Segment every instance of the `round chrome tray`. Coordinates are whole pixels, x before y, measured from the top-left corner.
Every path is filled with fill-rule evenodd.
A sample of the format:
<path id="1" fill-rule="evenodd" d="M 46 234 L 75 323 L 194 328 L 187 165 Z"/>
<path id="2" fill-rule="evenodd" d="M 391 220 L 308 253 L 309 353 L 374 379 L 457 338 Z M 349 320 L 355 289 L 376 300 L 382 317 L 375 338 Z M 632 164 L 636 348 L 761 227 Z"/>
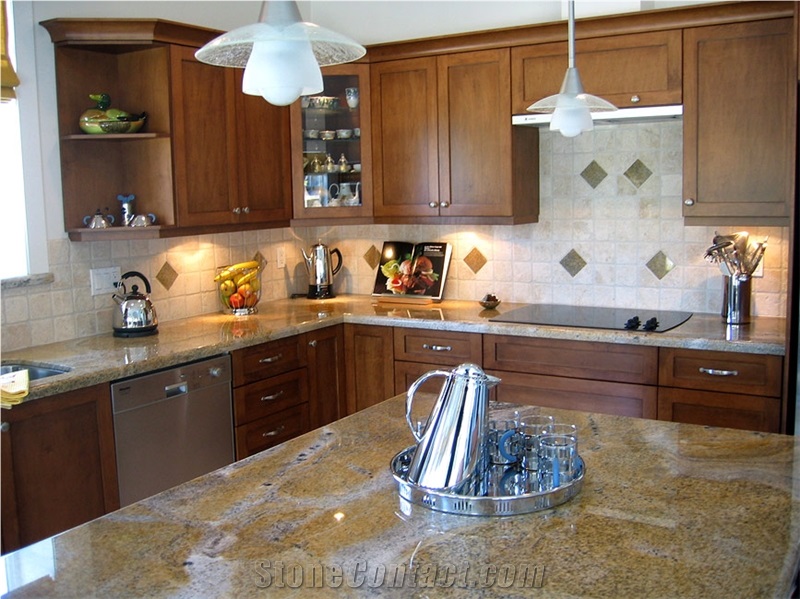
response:
<path id="1" fill-rule="evenodd" d="M 399 453 L 391 460 L 391 471 L 398 484 L 399 494 L 405 500 L 438 511 L 460 515 L 487 516 L 507 516 L 528 513 L 548 509 L 564 503 L 579 493 L 583 485 L 585 466 L 581 457 L 577 456 L 577 475 L 568 483 L 555 488 L 533 491 L 525 491 L 525 485 L 517 485 L 513 495 L 504 495 L 492 479 L 479 482 L 472 481 L 463 493 L 425 488 L 407 481 L 407 472 L 416 448 L 415 444 Z M 513 466 L 504 468 L 503 478 L 510 477 L 524 479 L 526 473 Z"/>

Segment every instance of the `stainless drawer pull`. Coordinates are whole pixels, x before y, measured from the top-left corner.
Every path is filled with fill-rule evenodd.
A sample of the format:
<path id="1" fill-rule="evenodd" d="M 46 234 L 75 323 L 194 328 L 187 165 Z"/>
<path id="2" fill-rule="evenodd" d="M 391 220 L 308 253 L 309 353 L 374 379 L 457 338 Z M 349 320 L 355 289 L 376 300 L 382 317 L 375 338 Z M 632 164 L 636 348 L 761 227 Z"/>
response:
<path id="1" fill-rule="evenodd" d="M 713 376 L 738 376 L 738 370 L 723 370 L 700 367 L 699 372 Z"/>
<path id="2" fill-rule="evenodd" d="M 262 437 L 272 437 L 276 436 L 280 434 L 285 431 L 285 427 L 286 426 L 282 425 L 276 429 L 262 434 Z"/>
<path id="3" fill-rule="evenodd" d="M 281 390 L 271 395 L 264 396 L 260 398 L 260 401 L 271 401 L 279 398 L 284 395 L 284 390 Z"/>
<path id="4" fill-rule="evenodd" d="M 428 349 L 432 351 L 439 352 L 447 352 L 452 351 L 452 347 L 450 346 L 434 345 L 430 345 L 426 343 L 422 345 L 423 349 Z"/>
<path id="5" fill-rule="evenodd" d="M 260 359 L 259 362 L 261 364 L 267 364 L 276 362 L 283 358 L 283 354 L 279 352 L 279 354 L 269 357 Z"/>

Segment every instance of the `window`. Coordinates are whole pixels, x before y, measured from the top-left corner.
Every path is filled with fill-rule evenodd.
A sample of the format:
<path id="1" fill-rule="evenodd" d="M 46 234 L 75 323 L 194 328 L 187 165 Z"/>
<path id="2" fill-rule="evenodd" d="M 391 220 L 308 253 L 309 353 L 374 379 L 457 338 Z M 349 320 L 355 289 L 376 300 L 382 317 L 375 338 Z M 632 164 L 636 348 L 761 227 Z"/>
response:
<path id="1" fill-rule="evenodd" d="M 1 198 L 2 204 L 2 218 L 0 218 L 0 239 L 2 239 L 2 259 L 0 259 L 0 279 L 28 275 L 27 229 L 26 216 L 18 106 L 16 99 L 0 104 L 0 143 L 0 161 L 3 165 Z"/>

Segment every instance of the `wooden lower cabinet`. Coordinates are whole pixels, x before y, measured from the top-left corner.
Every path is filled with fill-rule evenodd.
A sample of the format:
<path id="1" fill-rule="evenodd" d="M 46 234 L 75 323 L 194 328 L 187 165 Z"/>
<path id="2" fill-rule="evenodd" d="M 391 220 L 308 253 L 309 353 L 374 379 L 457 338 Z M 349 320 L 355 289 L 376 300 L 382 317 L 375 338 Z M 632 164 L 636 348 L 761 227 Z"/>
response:
<path id="1" fill-rule="evenodd" d="M 660 388 L 658 394 L 658 409 L 659 419 L 684 423 L 768 432 L 780 432 L 780 413 L 781 403 L 780 398 L 672 388 Z"/>
<path id="2" fill-rule="evenodd" d="M 351 324 L 346 323 L 344 327 L 346 363 L 345 370 L 347 394 L 347 411 L 348 415 L 381 402 L 395 395 L 394 390 L 394 368 L 393 331 L 391 327 Z"/>
<path id="3" fill-rule="evenodd" d="M 657 387 L 651 386 L 529 374 L 487 370 L 487 373 L 501 378 L 501 383 L 496 386 L 496 401 L 562 409 L 566 409 L 634 417 L 657 419 Z"/>
<path id="4" fill-rule="evenodd" d="M 344 325 L 330 327 L 307 333 L 308 374 L 310 402 L 309 406 L 311 429 L 317 428 L 335 421 L 345 416 L 347 412 L 345 380 L 345 356 Z"/>
<path id="5" fill-rule="evenodd" d="M 781 356 L 683 349 L 661 348 L 659 359 L 659 419 L 679 422 L 771 432 L 781 432 L 782 360 Z"/>
<path id="6" fill-rule="evenodd" d="M 23 547 L 89 521 L 119 508 L 119 499 L 109 384 L 102 384 L 24 403 L 3 412 L 0 456 L 2 464 L 2 549 L 4 553 Z"/>

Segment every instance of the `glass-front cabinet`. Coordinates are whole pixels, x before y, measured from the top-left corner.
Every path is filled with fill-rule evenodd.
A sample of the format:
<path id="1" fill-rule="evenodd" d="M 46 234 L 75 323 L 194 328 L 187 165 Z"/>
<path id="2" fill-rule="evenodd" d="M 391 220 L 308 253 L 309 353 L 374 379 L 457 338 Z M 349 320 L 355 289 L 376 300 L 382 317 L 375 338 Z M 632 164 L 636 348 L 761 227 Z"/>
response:
<path id="1" fill-rule="evenodd" d="M 337 219 L 361 219 L 372 216 L 371 156 L 369 96 L 369 65 L 352 63 L 323 68 L 324 91 L 320 94 L 303 97 L 292 106 L 292 158 L 294 218 L 306 221 Z"/>

